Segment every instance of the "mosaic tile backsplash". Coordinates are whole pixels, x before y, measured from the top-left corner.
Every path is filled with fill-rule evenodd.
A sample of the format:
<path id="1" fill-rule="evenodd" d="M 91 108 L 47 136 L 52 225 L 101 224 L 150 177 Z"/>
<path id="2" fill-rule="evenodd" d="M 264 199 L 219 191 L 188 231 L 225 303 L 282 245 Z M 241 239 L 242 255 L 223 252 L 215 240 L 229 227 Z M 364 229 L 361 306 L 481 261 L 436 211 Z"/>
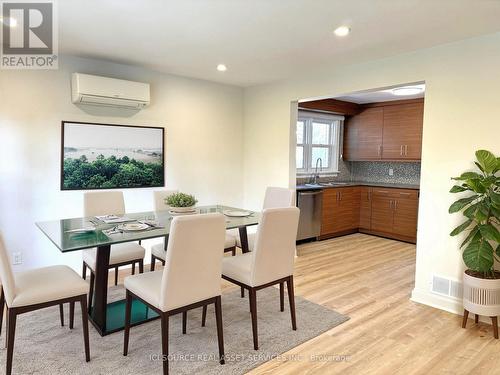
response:
<path id="1" fill-rule="evenodd" d="M 339 160 L 339 169 L 340 173 L 336 176 L 322 176 L 319 181 L 351 181 L 374 182 L 417 185 L 420 181 L 420 162 L 372 162 L 368 161 L 364 162 L 351 162 Z M 309 178 L 302 178 L 297 178 L 297 184 L 302 184 L 308 181 Z M 389 176 L 389 171 L 392 167 L 393 175 Z"/>

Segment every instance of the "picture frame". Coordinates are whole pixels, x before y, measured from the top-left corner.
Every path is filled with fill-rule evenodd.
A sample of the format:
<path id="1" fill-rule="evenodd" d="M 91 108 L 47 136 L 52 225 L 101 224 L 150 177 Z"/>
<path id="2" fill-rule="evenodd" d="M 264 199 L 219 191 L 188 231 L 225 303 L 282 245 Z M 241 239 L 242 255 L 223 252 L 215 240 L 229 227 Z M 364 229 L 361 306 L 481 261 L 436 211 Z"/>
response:
<path id="1" fill-rule="evenodd" d="M 165 182 L 165 129 L 161 127 L 83 122 L 79 121 L 61 121 L 61 161 L 60 190 L 87 190 L 142 188 L 165 187 Z"/>

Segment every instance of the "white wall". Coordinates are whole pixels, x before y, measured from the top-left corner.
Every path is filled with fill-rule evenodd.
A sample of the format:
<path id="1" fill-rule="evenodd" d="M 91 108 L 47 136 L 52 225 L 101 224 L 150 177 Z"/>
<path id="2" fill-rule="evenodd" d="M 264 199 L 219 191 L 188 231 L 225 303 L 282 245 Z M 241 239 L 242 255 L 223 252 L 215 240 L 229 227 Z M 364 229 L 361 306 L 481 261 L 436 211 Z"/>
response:
<path id="1" fill-rule="evenodd" d="M 62 120 L 158 126 L 165 126 L 166 142 L 166 184 L 168 188 L 177 188 L 196 195 L 201 204 L 223 203 L 239 206 L 243 201 L 243 166 L 242 90 L 235 87 L 157 73 L 138 68 L 94 60 L 62 56 L 57 71 L 0 71 L 0 227 L 10 253 L 19 251 L 23 253 L 24 263 L 17 270 L 52 264 L 65 263 L 81 270 L 81 253 L 61 254 L 34 225 L 36 221 L 82 216 L 82 192 L 60 191 L 60 136 Z M 135 114 L 122 110 L 98 108 L 84 110 L 72 104 L 70 94 L 70 78 L 73 71 L 147 82 L 151 84 L 151 106 Z M 152 209 L 152 189 L 124 189 L 127 211 L 134 212 Z"/>
<path id="2" fill-rule="evenodd" d="M 451 229 L 460 221 L 458 216 L 452 216 L 447 213 L 447 208 L 454 198 L 448 191 L 452 184 L 449 178 L 472 166 L 475 149 L 486 148 L 500 155 L 500 72 L 500 33 L 366 63 L 345 67 L 337 67 L 333 64 L 322 69 L 310 70 L 295 79 L 245 90 L 244 103 L 244 166 L 245 206 L 258 208 L 266 185 L 288 185 L 294 182 L 293 159 L 290 154 L 290 109 L 291 101 L 307 98 L 338 95 L 356 91 L 420 81 L 426 81 L 426 91 L 423 138 L 420 209 L 418 231 L 416 280 L 413 300 L 456 312 L 461 310 L 461 302 L 437 297 L 429 292 L 432 273 L 461 280 L 463 267 L 458 247 L 459 241 L 448 236 Z"/>

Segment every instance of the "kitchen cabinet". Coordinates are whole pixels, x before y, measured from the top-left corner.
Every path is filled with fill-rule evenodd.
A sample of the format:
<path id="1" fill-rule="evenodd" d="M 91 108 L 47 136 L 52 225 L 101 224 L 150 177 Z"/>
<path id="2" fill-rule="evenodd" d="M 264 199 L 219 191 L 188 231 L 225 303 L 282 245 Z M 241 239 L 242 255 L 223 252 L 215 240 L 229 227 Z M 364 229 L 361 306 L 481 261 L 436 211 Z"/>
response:
<path id="1" fill-rule="evenodd" d="M 359 228 L 362 229 L 371 230 L 372 201 L 372 187 L 364 187 L 363 185 L 360 189 L 360 203 L 359 224 Z"/>
<path id="2" fill-rule="evenodd" d="M 382 156 L 382 143 L 383 127 L 384 111 L 382 106 L 375 108 L 368 108 L 359 114 L 351 117 L 346 122 L 344 156 L 346 160 L 380 160 Z"/>
<path id="3" fill-rule="evenodd" d="M 421 154 L 422 135 L 423 117 L 423 102 L 416 102 L 412 103 L 396 105 L 384 107 L 383 120 L 383 128 L 382 159 L 391 160 L 421 160 Z"/>
<path id="4" fill-rule="evenodd" d="M 418 191 L 406 189 L 388 189 L 372 188 L 371 217 L 371 227 L 369 230 L 374 234 L 378 234 L 393 238 L 400 239 L 411 242 L 415 242 L 416 238 L 418 209 Z"/>
<path id="5" fill-rule="evenodd" d="M 363 110 L 358 114 L 350 117 L 345 121 L 344 142 L 344 159 L 352 161 L 375 160 L 421 160 L 422 131 L 423 123 L 423 112 L 424 104 L 422 99 L 385 103 L 378 103 L 365 105 Z"/>
<path id="6" fill-rule="evenodd" d="M 323 197 L 322 214 L 321 237 L 324 238 L 339 234 L 345 233 L 350 231 L 355 232 L 359 225 L 359 210 L 360 204 L 359 187 L 343 187 L 341 188 L 328 188 L 324 190 Z"/>

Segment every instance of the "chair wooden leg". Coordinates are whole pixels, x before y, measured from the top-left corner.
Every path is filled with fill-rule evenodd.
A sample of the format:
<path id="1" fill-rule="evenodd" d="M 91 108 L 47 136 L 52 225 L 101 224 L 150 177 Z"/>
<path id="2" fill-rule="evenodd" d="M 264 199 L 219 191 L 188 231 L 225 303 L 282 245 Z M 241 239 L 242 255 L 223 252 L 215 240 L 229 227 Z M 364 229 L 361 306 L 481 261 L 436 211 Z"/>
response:
<path id="1" fill-rule="evenodd" d="M 183 311 L 182 314 L 182 333 L 185 334 L 186 334 L 187 328 L 187 311 Z"/>
<path id="2" fill-rule="evenodd" d="M 232 252 L 232 256 L 236 256 L 236 247 L 234 247 L 231 252 Z"/>
<path id="3" fill-rule="evenodd" d="M 151 256 L 150 271 L 153 271 L 151 272 L 155 271 L 155 265 L 156 259 L 154 255 L 152 254 Z"/>
<path id="4" fill-rule="evenodd" d="M 61 304 L 59 304 L 60 320 L 61 326 L 64 326 L 64 310 L 62 302 Z"/>
<path id="5" fill-rule="evenodd" d="M 202 311 L 202 327 L 205 327 L 206 321 L 207 309 L 207 305 L 204 305 Z"/>
<path id="6" fill-rule="evenodd" d="M 245 290 L 242 286 L 241 288 L 241 298 L 244 298 L 245 296 Z"/>
<path id="7" fill-rule="evenodd" d="M 464 311 L 462 323 L 462 328 L 466 328 L 466 325 L 469 313 L 465 308 Z"/>
<path id="8" fill-rule="evenodd" d="M 165 266 L 165 260 L 161 260 L 162 266 Z"/>
<path id="9" fill-rule="evenodd" d="M 82 319 L 83 336 L 84 340 L 85 356 L 86 362 L 90 362 L 89 334 L 88 325 L 88 316 L 86 312 L 88 308 L 87 306 L 86 297 L 84 294 L 80 299 L 80 304 Z M 71 303 L 74 305 L 74 302 Z"/>
<path id="10" fill-rule="evenodd" d="M 70 311 L 69 324 L 69 328 L 72 329 L 73 329 L 74 325 L 74 316 L 75 302 L 70 302 Z"/>
<path id="11" fill-rule="evenodd" d="M 494 338 L 497 339 L 499 338 L 498 327 L 498 321 L 496 316 L 492 317 L 491 316 L 493 329 L 494 334 Z"/>
<path id="12" fill-rule="evenodd" d="M 6 375 L 11 375 L 12 369 L 13 352 L 15 335 L 17 315 L 15 308 L 10 308 L 12 309 L 8 309 L 8 335 L 7 348 L 6 371 Z"/>
<path id="13" fill-rule="evenodd" d="M 115 268 L 114 283 L 115 287 L 118 283 L 118 272 L 119 268 L 117 265 Z"/>
<path id="14" fill-rule="evenodd" d="M 162 344 L 163 366 L 163 373 L 164 375 L 168 375 L 168 355 L 169 351 L 168 346 L 168 340 L 169 322 L 169 318 L 168 313 L 162 313 L 161 316 L 161 324 Z"/>
<path id="15" fill-rule="evenodd" d="M 129 336 L 130 329 L 131 315 L 132 301 L 132 297 L 128 290 L 127 289 L 126 296 L 125 321 L 124 332 L 124 339 L 123 356 L 127 356 L 128 352 Z"/>
<path id="16" fill-rule="evenodd" d="M 144 273 L 144 265 L 143 260 L 140 260 L 139 263 L 139 273 Z"/>
<path id="17" fill-rule="evenodd" d="M 254 288 L 250 288 L 249 293 L 250 306 L 252 323 L 253 341 L 255 350 L 258 350 L 258 339 L 257 318 L 257 314 L 256 295 L 256 291 Z"/>
<path id="18" fill-rule="evenodd" d="M 95 280 L 95 274 L 92 272 L 91 271 L 90 278 L 90 285 L 88 299 L 88 311 L 90 314 L 91 310 L 93 301 L 94 288 Z"/>
<path id="19" fill-rule="evenodd" d="M 133 262 L 131 268 L 132 266 L 131 274 L 134 275 L 135 275 L 135 262 Z"/>
<path id="20" fill-rule="evenodd" d="M 220 364 L 225 364 L 224 343 L 223 334 L 222 313 L 221 300 L 221 296 L 217 296 L 216 298 L 215 305 L 216 322 L 217 328 L 217 332 L 219 352 Z"/>
<path id="21" fill-rule="evenodd" d="M 86 265 L 83 261 L 82 270 L 82 276 L 85 281 L 86 279 L 86 275 L 87 271 L 86 273 L 87 269 Z"/>
<path id="22" fill-rule="evenodd" d="M 280 283 L 280 311 L 283 312 L 284 310 L 284 282 Z"/>
<path id="23" fill-rule="evenodd" d="M 475 314 L 475 323 L 478 324 L 479 320 L 479 315 L 477 314 Z"/>
<path id="24" fill-rule="evenodd" d="M 0 336 L 1 334 L 3 321 L 3 317 L 5 308 L 5 298 L 3 290 L 3 287 L 0 292 Z"/>
<path id="25" fill-rule="evenodd" d="M 290 276 L 287 281 L 287 287 L 291 314 L 292 328 L 293 330 L 297 330 L 296 321 L 295 307 L 294 292 L 293 280 L 293 276 Z"/>

